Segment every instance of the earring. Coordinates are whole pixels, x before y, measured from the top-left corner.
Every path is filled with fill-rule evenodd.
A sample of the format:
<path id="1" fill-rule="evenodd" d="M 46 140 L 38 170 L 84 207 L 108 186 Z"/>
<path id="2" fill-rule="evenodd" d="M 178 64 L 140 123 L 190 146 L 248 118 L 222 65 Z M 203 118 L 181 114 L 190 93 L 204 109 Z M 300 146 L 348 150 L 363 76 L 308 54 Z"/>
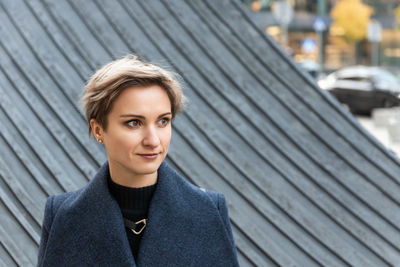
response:
<path id="1" fill-rule="evenodd" d="M 101 139 L 97 139 L 97 141 L 101 144 L 103 144 L 103 141 Z"/>

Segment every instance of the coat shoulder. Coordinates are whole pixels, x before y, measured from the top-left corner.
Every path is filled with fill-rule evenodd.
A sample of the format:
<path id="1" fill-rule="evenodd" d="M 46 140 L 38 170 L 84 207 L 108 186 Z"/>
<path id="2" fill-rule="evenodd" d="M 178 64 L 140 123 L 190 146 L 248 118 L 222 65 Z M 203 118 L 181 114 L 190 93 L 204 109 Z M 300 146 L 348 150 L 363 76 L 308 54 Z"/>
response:
<path id="1" fill-rule="evenodd" d="M 57 195 L 53 195 L 53 208 L 54 210 L 58 210 L 58 209 L 65 201 L 71 197 L 72 197 L 78 193 L 78 191 L 73 191 L 71 192 L 65 192 Z"/>
<path id="2" fill-rule="evenodd" d="M 52 195 L 47 199 L 45 207 L 45 215 L 43 225 L 43 227 L 49 230 L 52 224 L 54 218 L 59 211 L 62 206 L 66 203 L 68 203 L 75 199 L 79 196 L 82 189 L 77 190 L 69 192 L 65 192 L 60 194 L 54 195 Z"/>
<path id="3" fill-rule="evenodd" d="M 186 178 L 176 171 L 176 170 L 169 167 L 170 169 L 169 171 L 175 176 L 174 180 L 178 185 L 179 183 L 178 187 L 186 193 L 184 193 L 186 196 L 188 192 L 190 195 L 199 197 L 208 201 L 211 200 L 216 208 L 218 208 L 220 199 L 224 195 L 221 193 L 206 189 L 193 184 Z"/>
<path id="4" fill-rule="evenodd" d="M 219 209 L 220 199 L 222 196 L 223 198 L 223 194 L 218 192 L 206 189 L 199 187 L 199 190 L 203 192 L 204 195 L 211 199 L 215 206 Z"/>
<path id="5" fill-rule="evenodd" d="M 220 211 L 221 204 L 225 206 L 225 198 L 223 194 L 218 192 L 206 189 L 193 184 L 187 179 L 173 168 L 168 165 L 167 163 L 163 163 L 161 170 L 163 175 L 173 176 L 173 180 L 178 187 L 174 189 L 180 188 L 181 192 L 185 195 L 191 195 L 195 199 L 198 197 L 204 200 L 209 201 L 211 200 L 215 207 Z"/>
<path id="6" fill-rule="evenodd" d="M 74 199 L 79 195 L 82 190 L 82 189 L 74 191 L 68 192 L 67 192 L 56 195 L 54 195 L 50 196 L 48 201 L 51 201 L 52 211 L 53 215 L 56 214 L 60 207 L 65 203 L 69 202 L 73 199 Z"/>

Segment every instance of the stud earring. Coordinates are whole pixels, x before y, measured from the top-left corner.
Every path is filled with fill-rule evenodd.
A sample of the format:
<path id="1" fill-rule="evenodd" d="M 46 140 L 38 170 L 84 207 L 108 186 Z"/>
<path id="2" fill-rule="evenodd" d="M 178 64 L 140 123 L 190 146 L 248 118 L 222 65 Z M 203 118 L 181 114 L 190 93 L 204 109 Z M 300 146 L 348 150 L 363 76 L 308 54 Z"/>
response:
<path id="1" fill-rule="evenodd" d="M 103 141 L 100 139 L 96 140 L 101 144 L 103 144 Z"/>

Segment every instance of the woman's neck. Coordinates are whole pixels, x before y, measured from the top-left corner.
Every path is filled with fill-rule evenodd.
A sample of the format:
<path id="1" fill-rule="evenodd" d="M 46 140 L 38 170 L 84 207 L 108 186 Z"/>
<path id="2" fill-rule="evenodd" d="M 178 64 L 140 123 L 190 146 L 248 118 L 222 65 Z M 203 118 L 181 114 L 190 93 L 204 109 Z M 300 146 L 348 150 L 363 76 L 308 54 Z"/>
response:
<path id="1" fill-rule="evenodd" d="M 127 170 L 120 169 L 110 165 L 109 167 L 110 171 L 110 175 L 113 182 L 120 185 L 133 188 L 138 188 L 153 185 L 157 182 L 157 176 L 158 178 L 157 172 L 146 174 L 139 174 L 133 173 Z"/>

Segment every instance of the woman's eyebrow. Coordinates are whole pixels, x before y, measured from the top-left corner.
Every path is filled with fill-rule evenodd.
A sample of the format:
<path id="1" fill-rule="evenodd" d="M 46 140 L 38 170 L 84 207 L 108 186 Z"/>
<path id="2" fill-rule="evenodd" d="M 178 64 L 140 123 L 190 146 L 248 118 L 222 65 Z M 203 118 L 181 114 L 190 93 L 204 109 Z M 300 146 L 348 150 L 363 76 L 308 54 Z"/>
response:
<path id="1" fill-rule="evenodd" d="M 166 112 L 168 113 L 164 113 L 158 116 L 158 118 L 163 117 L 167 115 L 171 115 L 173 113 L 169 112 Z"/>
<path id="2" fill-rule="evenodd" d="M 127 117 L 135 117 L 143 119 L 145 119 L 145 117 L 141 115 L 129 114 L 124 114 L 119 116 L 122 118 Z"/>
<path id="3" fill-rule="evenodd" d="M 124 114 L 119 116 L 122 118 L 129 117 L 133 117 L 143 119 L 145 119 L 145 117 L 141 115 L 131 114 Z M 167 115 L 171 115 L 173 113 L 169 112 L 165 112 L 167 113 L 160 114 L 158 117 L 158 118 L 163 117 Z"/>

